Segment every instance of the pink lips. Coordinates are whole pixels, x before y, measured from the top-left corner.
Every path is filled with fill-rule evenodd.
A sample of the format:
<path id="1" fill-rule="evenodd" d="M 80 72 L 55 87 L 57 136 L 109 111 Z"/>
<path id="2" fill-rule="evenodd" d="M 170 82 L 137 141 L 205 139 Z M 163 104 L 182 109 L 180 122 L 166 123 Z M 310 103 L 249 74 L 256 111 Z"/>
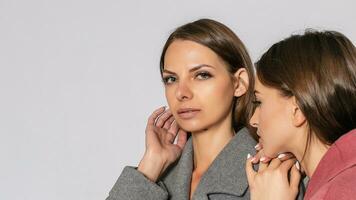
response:
<path id="1" fill-rule="evenodd" d="M 182 119 L 190 119 L 195 117 L 200 111 L 200 109 L 188 108 L 182 108 L 184 109 L 179 109 L 177 112 L 179 117 Z"/>

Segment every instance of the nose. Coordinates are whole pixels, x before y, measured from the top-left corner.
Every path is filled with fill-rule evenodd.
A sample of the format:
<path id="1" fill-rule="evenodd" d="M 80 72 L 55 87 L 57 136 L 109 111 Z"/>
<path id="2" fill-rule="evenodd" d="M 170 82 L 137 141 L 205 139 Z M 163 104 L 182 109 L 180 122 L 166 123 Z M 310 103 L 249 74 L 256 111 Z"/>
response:
<path id="1" fill-rule="evenodd" d="M 251 126 L 257 128 L 258 126 L 258 116 L 257 118 L 258 112 L 257 114 L 258 110 L 259 109 L 255 109 L 253 114 L 249 122 Z"/>
<path id="2" fill-rule="evenodd" d="M 179 101 L 183 101 L 191 99 L 193 96 L 193 94 L 189 86 L 191 85 L 185 81 L 181 80 L 178 85 L 177 89 L 176 90 L 176 97 Z"/>

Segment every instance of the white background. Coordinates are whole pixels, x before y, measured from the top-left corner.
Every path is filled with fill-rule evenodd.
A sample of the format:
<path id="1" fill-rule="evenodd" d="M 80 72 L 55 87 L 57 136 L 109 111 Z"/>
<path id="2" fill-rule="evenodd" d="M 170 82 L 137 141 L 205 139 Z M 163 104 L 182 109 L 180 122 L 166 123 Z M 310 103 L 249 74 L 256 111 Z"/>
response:
<path id="1" fill-rule="evenodd" d="M 204 17 L 215 19 L 222 22 L 235 31 L 247 46 L 254 61 L 272 44 L 294 32 L 298 32 L 309 27 L 338 30 L 348 36 L 352 41 L 356 41 L 356 1 L 314 1 L 308 0 L 288 1 L 284 0 L 268 1 L 247 0 L 243 1 L 232 0 L 206 1 L 175 1 L 159 0 L 155 1 L 85 0 L 0 0 L 0 200 L 37 200 L 41 199 L 62 200 L 80 199 L 93 200 L 105 198 L 125 165 L 137 165 L 144 151 L 144 131 L 146 120 L 151 111 L 157 107 L 166 104 L 158 69 L 160 52 L 167 37 L 174 28 L 185 23 Z"/>

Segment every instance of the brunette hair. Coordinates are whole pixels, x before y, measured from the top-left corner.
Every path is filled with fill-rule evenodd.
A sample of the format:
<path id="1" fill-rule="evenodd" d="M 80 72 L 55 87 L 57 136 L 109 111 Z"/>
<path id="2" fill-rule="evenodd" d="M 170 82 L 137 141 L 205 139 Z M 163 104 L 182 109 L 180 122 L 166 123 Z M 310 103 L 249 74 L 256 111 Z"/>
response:
<path id="1" fill-rule="evenodd" d="M 293 35 L 275 44 L 264 53 L 260 59 L 255 65 L 258 78 L 262 84 L 279 90 L 283 96 L 290 97 L 294 96 L 300 109 L 308 121 L 309 132 L 306 149 L 310 142 L 311 131 L 325 144 L 329 145 L 333 143 L 344 134 L 356 127 L 356 49 L 352 42 L 344 35 L 335 31 L 317 31 L 309 29 L 303 35 Z"/>
<path id="2" fill-rule="evenodd" d="M 252 113 L 253 107 L 250 103 L 253 99 L 254 71 L 251 59 L 244 45 L 234 32 L 222 23 L 209 19 L 201 19 L 196 21 L 186 24 L 177 28 L 168 38 L 163 48 L 160 60 L 160 71 L 162 76 L 164 68 L 164 58 L 168 47 L 176 40 L 187 40 L 195 42 L 207 47 L 213 51 L 226 63 L 228 71 L 233 75 L 239 68 L 245 68 L 249 77 L 249 86 L 246 94 L 238 98 L 234 97 L 233 110 L 233 117 L 232 122 L 234 130 L 237 131 L 243 127 L 246 126 L 250 128 L 248 121 Z"/>

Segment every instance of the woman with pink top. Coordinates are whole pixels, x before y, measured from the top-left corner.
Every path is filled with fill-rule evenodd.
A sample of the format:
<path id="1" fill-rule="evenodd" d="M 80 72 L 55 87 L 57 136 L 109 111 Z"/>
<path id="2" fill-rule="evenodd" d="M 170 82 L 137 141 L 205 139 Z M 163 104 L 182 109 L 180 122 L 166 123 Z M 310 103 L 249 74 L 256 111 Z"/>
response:
<path id="1" fill-rule="evenodd" d="M 259 158 L 248 155 L 246 170 L 252 199 L 275 200 L 281 199 L 286 200 L 296 198 L 301 173 L 305 173 L 310 179 L 304 199 L 356 199 L 356 193 L 356 56 L 356 49 L 352 42 L 341 33 L 330 31 L 308 31 L 302 35 L 294 35 L 273 45 L 260 59 L 256 64 L 255 95 L 255 111 L 249 123 L 257 129 L 263 154 L 268 157 L 273 158 L 270 162 L 260 162 L 258 171 L 253 170 L 253 164 Z M 291 159 L 281 162 L 278 158 L 282 157 L 284 152 L 292 153 L 296 159 Z"/>

